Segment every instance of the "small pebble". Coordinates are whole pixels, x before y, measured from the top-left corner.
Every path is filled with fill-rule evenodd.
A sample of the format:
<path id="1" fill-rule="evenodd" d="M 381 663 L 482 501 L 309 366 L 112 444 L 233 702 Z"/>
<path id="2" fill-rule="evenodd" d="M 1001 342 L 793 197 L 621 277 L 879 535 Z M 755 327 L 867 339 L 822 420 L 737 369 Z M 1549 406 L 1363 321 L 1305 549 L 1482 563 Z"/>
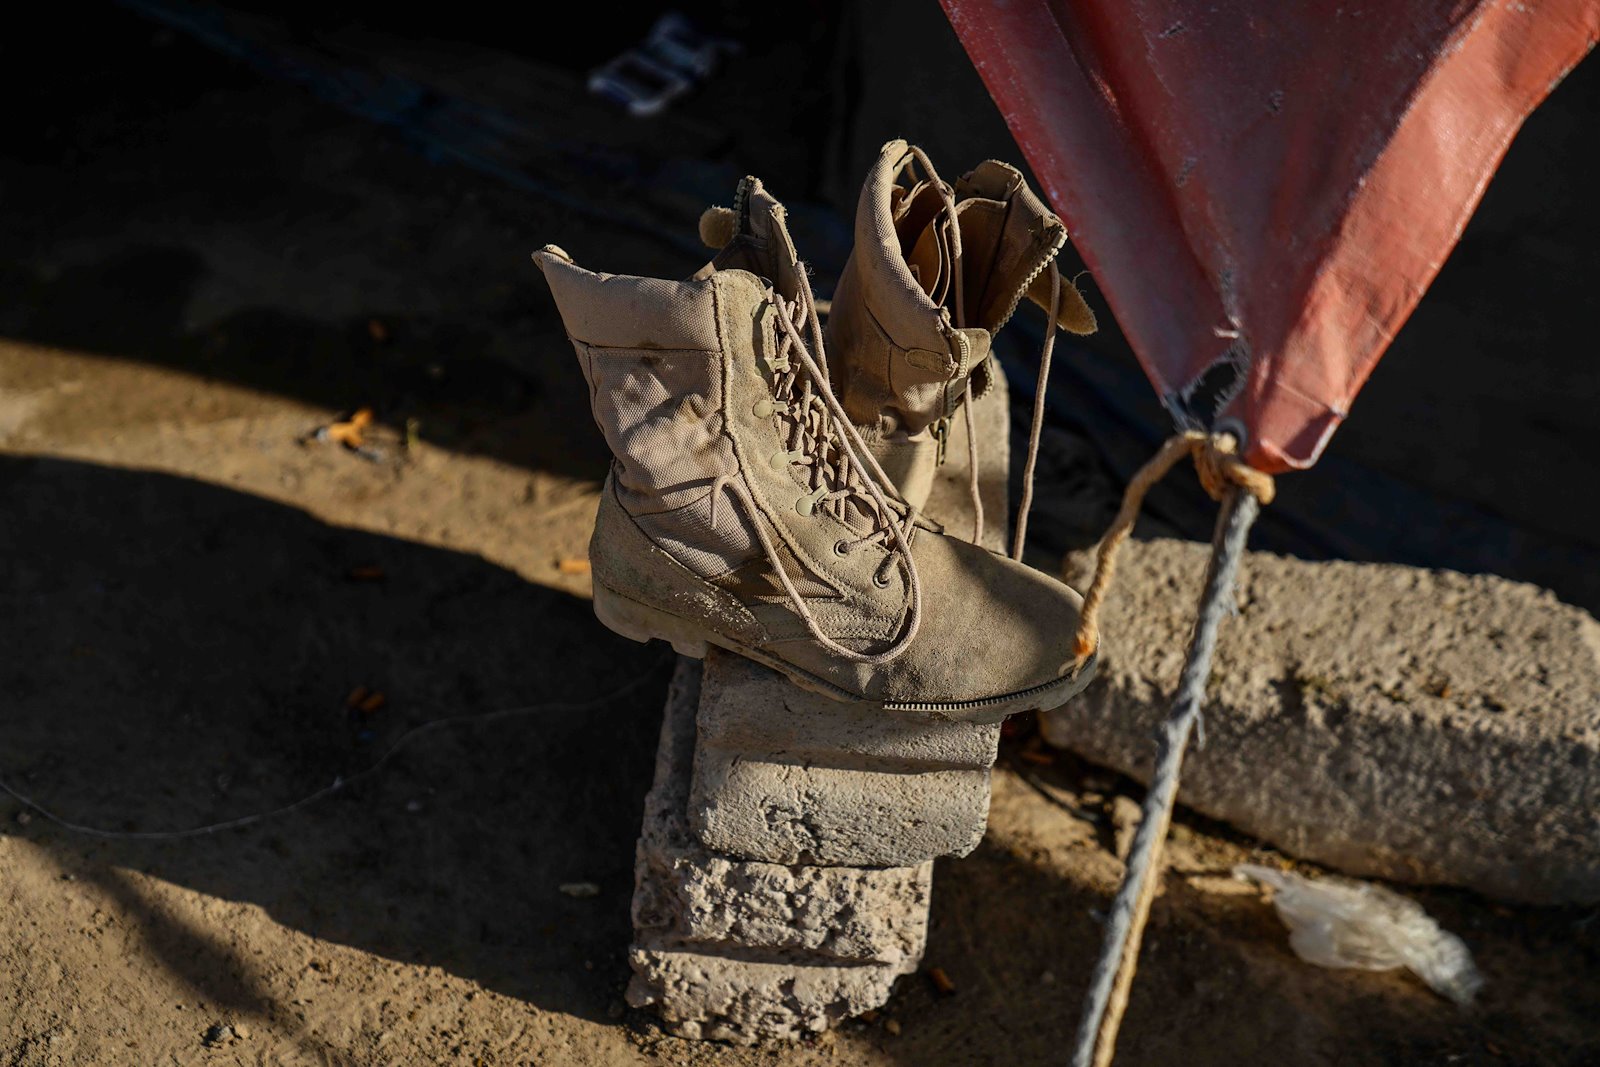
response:
<path id="1" fill-rule="evenodd" d="M 897 1020 L 892 1018 L 885 1021 L 884 1028 L 887 1033 L 892 1036 L 899 1036 L 902 1032 L 902 1024 Z"/>
<path id="2" fill-rule="evenodd" d="M 609 1019 L 614 1020 L 619 1020 L 624 1017 L 626 1010 L 625 1004 L 621 1001 L 613 1001 L 608 1006 L 606 1014 Z"/>
<path id="3" fill-rule="evenodd" d="M 405 806 L 406 812 L 413 814 L 420 813 L 423 809 L 423 803 L 419 800 L 414 799 L 407 802 Z"/>
<path id="4" fill-rule="evenodd" d="M 956 990 L 956 985 L 942 967 L 932 966 L 927 969 L 926 975 L 939 994 L 947 996 L 954 994 Z"/>
<path id="5" fill-rule="evenodd" d="M 16 823 L 22 826 L 27 826 L 33 821 L 33 817 L 31 813 L 25 810 L 19 810 L 14 817 Z"/>
<path id="6" fill-rule="evenodd" d="M 1117 858 L 1124 861 L 1128 858 L 1136 832 L 1141 820 L 1141 806 L 1126 795 L 1117 795 L 1112 802 L 1111 817 L 1114 830 L 1114 847 Z"/>
<path id="7" fill-rule="evenodd" d="M 590 882 L 575 882 L 561 884 L 558 891 L 572 898 L 590 898 L 599 895 L 601 889 L 597 884 Z"/>

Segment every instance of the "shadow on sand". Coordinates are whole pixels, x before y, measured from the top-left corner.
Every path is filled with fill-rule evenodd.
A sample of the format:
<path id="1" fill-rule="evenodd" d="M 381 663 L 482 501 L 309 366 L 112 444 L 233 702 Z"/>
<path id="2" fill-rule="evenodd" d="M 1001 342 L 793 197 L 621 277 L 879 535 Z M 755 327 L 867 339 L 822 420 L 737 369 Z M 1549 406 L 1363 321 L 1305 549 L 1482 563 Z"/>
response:
<path id="1" fill-rule="evenodd" d="M 50 849 L 64 870 L 101 885 L 148 926 L 148 945 L 169 969 L 224 1006 L 259 999 L 222 942 L 148 909 L 124 872 L 133 869 L 228 900 L 255 902 L 286 926 L 395 960 L 441 967 L 550 1010 L 601 1018 L 626 967 L 633 852 L 667 678 L 663 652 L 621 640 L 598 626 L 584 600 L 533 585 L 476 557 L 326 525 L 291 508 L 180 478 L 54 460 L 0 459 L 0 492 L 15 504 L 0 519 L 8 650 L 0 666 L 0 691 L 6 694 L 4 775 L 63 818 L 119 831 L 173 830 L 273 808 L 367 767 L 405 728 L 430 719 L 565 700 L 585 702 L 641 678 L 629 696 L 596 706 L 430 731 L 379 772 L 303 810 L 250 827 L 177 841 L 94 840 L 38 820 L 4 830 Z M 345 697 L 360 685 L 385 694 L 385 706 L 367 715 L 347 708 Z M 602 887 L 596 899 L 571 900 L 557 886 L 584 880 Z M 376 567 L 383 580 L 352 580 L 351 571 Z"/>

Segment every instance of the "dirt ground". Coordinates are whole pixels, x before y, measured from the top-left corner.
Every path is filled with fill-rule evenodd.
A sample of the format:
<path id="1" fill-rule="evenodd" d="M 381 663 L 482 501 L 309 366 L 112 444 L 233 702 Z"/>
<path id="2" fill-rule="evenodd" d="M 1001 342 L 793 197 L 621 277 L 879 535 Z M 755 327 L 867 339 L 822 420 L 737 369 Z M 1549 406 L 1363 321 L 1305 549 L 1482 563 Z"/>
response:
<path id="1" fill-rule="evenodd" d="M 90 64 L 64 84 L 29 87 L 0 170 L 0 618 L 0 776 L 61 817 L 125 836 L 75 833 L 0 797 L 0 1066 L 92 1064 L 1041 1064 L 1062 1062 L 1120 865 L 1111 852 L 1110 804 L 1134 786 L 1064 757 L 1044 763 L 1023 722 L 1005 746 L 987 840 L 972 857 L 938 863 L 928 961 L 955 980 L 952 995 L 913 975 L 881 1014 L 801 1046 L 746 1049 L 676 1040 L 624 1005 L 633 851 L 668 674 L 664 651 L 615 638 L 591 617 L 586 577 L 560 565 L 583 556 L 607 455 L 584 404 L 581 377 L 527 253 L 550 239 L 644 273 L 679 269 L 659 242 L 577 218 L 460 169 L 435 165 L 380 130 L 286 86 L 148 34 L 127 45 L 147 81 L 124 93 L 117 63 Z M 1489 983 L 1476 1009 L 1463 1013 L 1404 975 L 1320 971 L 1295 959 L 1263 898 L 1227 877 L 1236 861 L 1283 862 L 1222 827 L 1180 815 L 1167 889 L 1156 906 L 1118 1064 L 1584 1064 L 1600 1062 L 1600 934 L 1593 911 L 1509 908 L 1457 891 L 1417 896 L 1472 948 Z M 134 838 L 280 807 L 368 768 L 410 727 L 441 718 L 462 721 L 426 732 L 377 769 L 325 798 L 238 829 L 170 841 Z M 1085 529 L 1104 521 L 1114 484 L 1081 441 L 1057 430 L 1050 486 L 1098 487 L 1074 514 Z M 312 431 L 365 404 L 379 415 L 365 455 L 313 439 Z M 384 695 L 370 711 L 348 706 L 358 688 Z M 559 886 L 593 881 L 599 895 L 573 899 Z M 63 127 L 59 93 L 82 113 Z"/>

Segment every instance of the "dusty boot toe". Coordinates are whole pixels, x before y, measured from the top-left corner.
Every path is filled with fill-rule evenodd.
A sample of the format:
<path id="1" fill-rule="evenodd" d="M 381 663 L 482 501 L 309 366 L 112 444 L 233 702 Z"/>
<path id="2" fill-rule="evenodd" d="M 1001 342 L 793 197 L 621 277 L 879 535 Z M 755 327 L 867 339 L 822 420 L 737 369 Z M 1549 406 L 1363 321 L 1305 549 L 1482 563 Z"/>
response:
<path id="1" fill-rule="evenodd" d="M 952 717 L 988 719 L 1019 711 L 1057 706 L 1079 691 L 1089 681 L 1090 669 L 1075 670 L 1073 643 L 1082 597 L 1059 581 L 990 551 L 947 536 L 919 540 L 915 551 L 922 574 L 941 576 L 924 584 L 924 618 L 917 639 L 886 680 L 883 697 L 886 704 L 946 704 Z"/>
<path id="2" fill-rule="evenodd" d="M 1049 576 L 956 538 L 926 533 L 916 539 L 913 552 L 921 579 L 923 606 L 921 626 L 907 649 L 890 662 L 870 668 L 817 655 L 799 642 L 786 642 L 781 654 L 835 688 L 892 710 L 928 712 L 949 718 L 981 722 L 996 721 L 1011 713 L 1058 706 L 1080 691 L 1093 675 L 1094 661 L 1078 668 L 1072 646 L 1082 600 L 1077 593 Z"/>

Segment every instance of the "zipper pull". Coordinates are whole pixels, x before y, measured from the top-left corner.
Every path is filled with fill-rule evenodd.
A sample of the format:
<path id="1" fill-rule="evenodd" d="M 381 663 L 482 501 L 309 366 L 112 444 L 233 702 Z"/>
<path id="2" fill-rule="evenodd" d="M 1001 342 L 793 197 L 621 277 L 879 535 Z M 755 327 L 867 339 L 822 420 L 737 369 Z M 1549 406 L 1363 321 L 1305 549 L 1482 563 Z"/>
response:
<path id="1" fill-rule="evenodd" d="M 950 421 L 948 417 L 943 417 L 933 423 L 931 429 L 936 442 L 936 465 L 941 466 L 945 463 L 947 441 L 949 433 Z"/>

